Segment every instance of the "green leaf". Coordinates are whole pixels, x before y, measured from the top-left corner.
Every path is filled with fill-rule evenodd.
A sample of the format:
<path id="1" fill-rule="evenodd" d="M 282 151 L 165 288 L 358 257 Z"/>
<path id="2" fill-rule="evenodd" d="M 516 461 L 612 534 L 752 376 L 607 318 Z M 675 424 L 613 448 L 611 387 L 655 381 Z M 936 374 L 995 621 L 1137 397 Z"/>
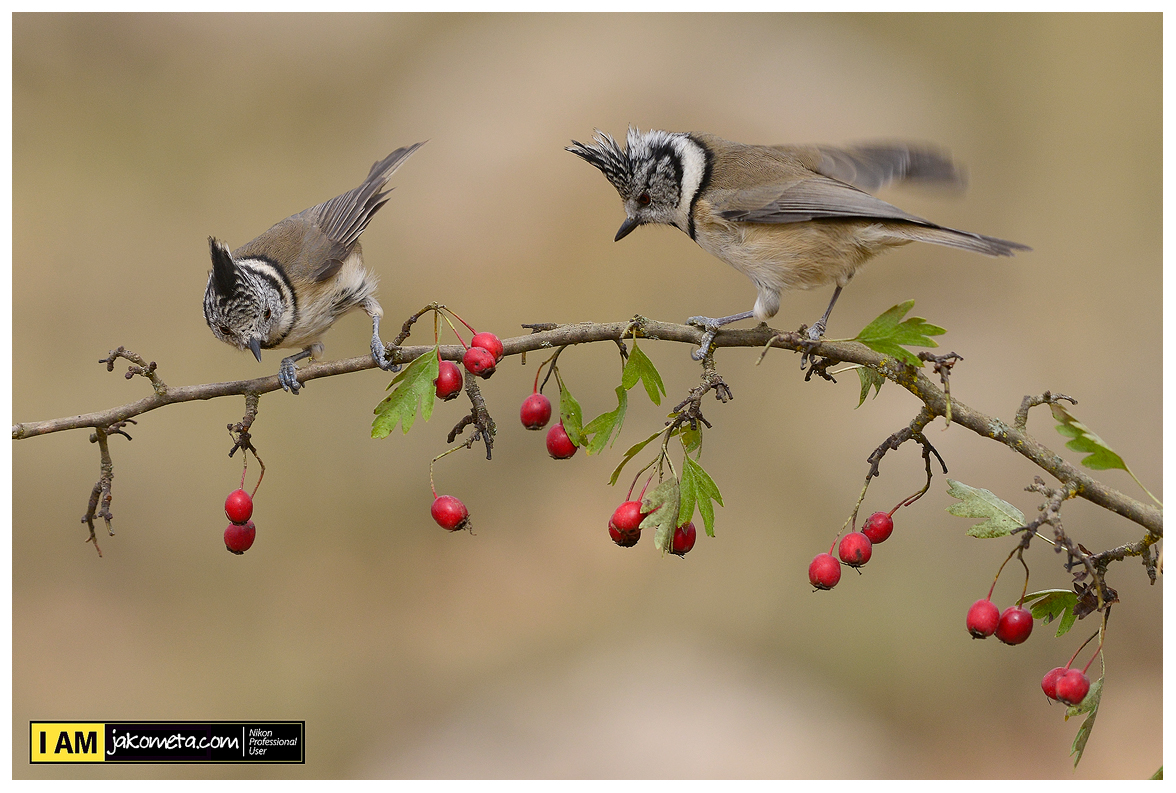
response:
<path id="1" fill-rule="evenodd" d="M 1051 589 L 1037 592 L 1026 595 L 1023 604 L 1029 606 L 1033 618 L 1042 620 L 1043 624 L 1047 624 L 1056 618 L 1061 617 L 1055 637 L 1061 637 L 1072 628 L 1077 618 L 1073 608 L 1077 603 L 1077 596 L 1072 590 L 1058 589 Z"/>
<path id="2" fill-rule="evenodd" d="M 701 429 L 691 428 L 688 423 L 680 426 L 678 434 L 684 450 L 685 454 L 691 454 L 700 450 L 702 442 L 702 434 Z"/>
<path id="3" fill-rule="evenodd" d="M 1150 780 L 1163 780 L 1163 766 L 1161 765 L 1157 771 L 1148 779 Z"/>
<path id="4" fill-rule="evenodd" d="M 644 385 L 647 393 L 652 402 L 656 405 L 660 405 L 662 395 L 666 393 L 664 385 L 659 373 L 653 363 L 637 345 L 635 338 L 622 374 L 622 384 L 625 390 L 632 389 L 640 380 Z"/>
<path id="5" fill-rule="evenodd" d="M 970 486 L 948 478 L 949 487 L 948 492 L 949 496 L 959 499 L 960 503 L 949 506 L 946 510 L 952 515 L 969 518 L 985 518 L 986 520 L 969 528 L 966 534 L 979 538 L 991 538 L 1007 536 L 1014 530 L 1025 526 L 1025 516 L 1016 508 L 987 490 Z"/>
<path id="6" fill-rule="evenodd" d="M 622 460 L 614 470 L 610 478 L 609 485 L 615 485 L 623 468 L 629 462 L 647 446 L 651 442 L 661 436 L 664 430 L 658 430 L 642 441 L 635 444 L 627 450 Z"/>
<path id="7" fill-rule="evenodd" d="M 942 334 L 946 332 L 944 328 L 930 324 L 920 317 L 902 318 L 915 305 L 912 299 L 891 308 L 875 319 L 853 339 L 862 343 L 880 353 L 894 357 L 915 367 L 920 367 L 924 364 L 913 354 L 902 346 L 933 347 L 939 346 L 929 336 Z"/>
<path id="8" fill-rule="evenodd" d="M 572 443 L 578 447 L 585 444 L 582 422 L 582 408 L 565 386 L 561 378 L 559 382 L 560 392 L 560 415 L 565 431 Z"/>
<path id="9" fill-rule="evenodd" d="M 1080 461 L 1082 465 L 1095 470 L 1120 469 L 1128 473 L 1147 495 L 1162 508 L 1162 504 L 1143 484 L 1120 456 L 1116 453 L 1096 434 L 1076 419 L 1065 406 L 1058 403 L 1051 403 L 1050 407 L 1054 417 L 1059 423 L 1057 432 L 1072 439 L 1066 443 L 1067 448 L 1089 455 Z"/>
<path id="10" fill-rule="evenodd" d="M 671 476 L 659 484 L 653 492 L 647 494 L 642 501 L 642 512 L 648 513 L 640 525 L 640 529 L 655 528 L 655 547 L 664 553 L 669 551 L 672 547 L 673 532 L 676 527 L 680 501 L 680 490 L 678 481 Z"/>
<path id="11" fill-rule="evenodd" d="M 1094 470 L 1120 469 L 1125 471 L 1129 470 L 1122 458 L 1116 453 L 1096 434 L 1072 416 L 1065 406 L 1057 403 L 1051 403 L 1050 408 L 1054 417 L 1059 423 L 1056 430 L 1064 436 L 1072 439 L 1065 444 L 1068 449 L 1089 454 L 1079 462 L 1083 465 Z"/>
<path id="12" fill-rule="evenodd" d="M 861 388 L 859 402 L 857 407 L 860 407 L 866 399 L 872 385 L 875 390 L 875 399 L 886 381 L 884 377 L 876 371 L 868 367 L 860 366 L 857 369 L 857 373 L 861 382 Z"/>
<path id="13" fill-rule="evenodd" d="M 623 386 L 617 386 L 616 391 L 618 399 L 618 405 L 615 410 L 597 416 L 583 428 L 583 435 L 587 441 L 586 454 L 591 455 L 596 454 L 603 450 L 606 444 L 611 446 L 610 437 L 614 441 L 619 434 L 627 409 L 627 393 Z"/>
<path id="14" fill-rule="evenodd" d="M 373 438 L 385 438 L 400 422 L 403 433 L 407 434 L 414 423 L 419 406 L 421 415 L 426 422 L 431 416 L 436 395 L 435 381 L 438 377 L 439 363 L 435 346 L 433 351 L 420 355 L 392 380 L 389 387 L 395 389 L 377 405 L 371 433 Z"/>
<path id="15" fill-rule="evenodd" d="M 682 475 L 680 508 L 678 518 L 678 525 L 683 525 L 692 519 L 696 503 L 704 523 L 705 531 L 708 536 L 714 537 L 714 509 L 712 500 L 723 506 L 722 497 L 713 480 L 698 463 L 689 457 L 685 457 Z"/>
<path id="16" fill-rule="evenodd" d="M 1080 761 L 1095 720 L 1101 700 L 1101 691 L 1103 683 L 1103 676 L 1092 684 L 1087 695 L 1079 705 L 1067 708 L 1065 719 L 1085 713 L 1089 714 L 1080 727 L 1073 741 L 1071 755 L 1076 755 L 1074 763 L 1075 768 Z"/>

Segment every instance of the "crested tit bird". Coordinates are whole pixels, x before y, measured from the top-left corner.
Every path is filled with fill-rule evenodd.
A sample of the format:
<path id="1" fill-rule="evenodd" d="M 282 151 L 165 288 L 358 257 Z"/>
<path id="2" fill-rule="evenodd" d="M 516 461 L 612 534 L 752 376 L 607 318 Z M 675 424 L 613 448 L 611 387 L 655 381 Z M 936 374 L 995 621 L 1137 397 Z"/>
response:
<path id="1" fill-rule="evenodd" d="M 706 133 L 643 132 L 630 127 L 625 150 L 610 135 L 597 131 L 592 145 L 574 141 L 568 150 L 601 170 L 619 192 L 627 215 L 615 238 L 619 241 L 641 224 L 658 223 L 676 226 L 707 251 L 750 278 L 758 289 L 753 310 L 722 318 L 692 317 L 687 321 L 707 329 L 701 348 L 692 355 L 697 361 L 704 357 L 719 326 L 753 317 L 763 322 L 778 313 L 781 291 L 835 284 L 835 292 L 824 315 L 809 329 L 809 339 L 820 340 L 836 299 L 861 265 L 881 251 L 917 240 L 995 256 L 1010 256 L 1028 246 L 941 226 L 908 213 L 868 194 L 893 181 L 962 182 L 948 155 L 927 146 L 885 142 L 842 149 L 823 146 L 763 146 L 734 143 Z"/>
<path id="2" fill-rule="evenodd" d="M 295 363 L 305 358 L 321 356 L 324 346 L 320 339 L 339 317 L 358 306 L 372 318 L 371 355 L 382 370 L 399 368 L 385 360 L 386 351 L 378 332 L 383 311 L 375 297 L 377 278 L 363 266 L 362 249 L 358 239 L 374 215 L 388 199 L 389 191 L 380 192 L 400 165 L 424 143 L 398 149 L 374 165 L 361 185 L 328 201 L 292 215 L 234 251 L 212 236 L 209 241 L 212 264 L 204 299 L 204 315 L 215 337 L 241 350 L 250 350 L 260 363 L 262 349 L 302 348 L 301 352 L 282 359 L 278 377 L 283 388 L 297 394 L 301 386 L 297 379 Z"/>

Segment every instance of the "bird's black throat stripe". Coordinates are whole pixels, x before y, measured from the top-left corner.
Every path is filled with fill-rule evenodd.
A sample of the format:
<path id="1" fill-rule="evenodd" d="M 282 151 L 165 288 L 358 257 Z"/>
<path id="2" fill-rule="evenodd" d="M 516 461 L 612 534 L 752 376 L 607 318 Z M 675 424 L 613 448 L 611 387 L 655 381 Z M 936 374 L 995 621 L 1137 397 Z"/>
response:
<path id="1" fill-rule="evenodd" d="M 711 149 L 692 135 L 687 135 L 688 139 L 698 146 L 704 156 L 704 167 L 702 176 L 698 186 L 691 200 L 688 216 L 688 235 L 692 240 L 696 240 L 694 214 L 697 203 L 700 197 L 707 188 L 712 177 L 714 155 Z"/>

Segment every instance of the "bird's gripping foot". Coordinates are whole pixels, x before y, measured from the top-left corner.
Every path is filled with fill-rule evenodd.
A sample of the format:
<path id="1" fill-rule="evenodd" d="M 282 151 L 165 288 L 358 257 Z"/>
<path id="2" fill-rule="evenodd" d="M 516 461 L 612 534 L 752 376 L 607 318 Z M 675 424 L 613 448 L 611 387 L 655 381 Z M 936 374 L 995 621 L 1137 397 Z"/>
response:
<path id="1" fill-rule="evenodd" d="M 297 370 L 295 365 L 297 361 L 311 357 L 311 350 L 306 349 L 296 354 L 285 358 L 281 362 L 278 374 L 279 382 L 285 390 L 297 395 L 303 385 L 297 380 Z"/>
<path id="2" fill-rule="evenodd" d="M 379 334 L 380 316 L 372 314 L 373 334 L 371 342 L 371 353 L 374 361 L 381 370 L 393 372 L 399 372 L 402 367 L 390 360 L 390 353 L 398 347 L 386 347 L 382 341 Z"/>
<path id="3" fill-rule="evenodd" d="M 702 316 L 694 316 L 687 319 L 686 324 L 703 328 L 705 332 L 700 342 L 700 347 L 690 354 L 694 361 L 702 361 L 709 353 L 716 334 L 721 327 L 734 322 L 750 318 L 754 315 L 752 311 L 742 312 L 742 313 L 725 317 L 713 318 Z"/>

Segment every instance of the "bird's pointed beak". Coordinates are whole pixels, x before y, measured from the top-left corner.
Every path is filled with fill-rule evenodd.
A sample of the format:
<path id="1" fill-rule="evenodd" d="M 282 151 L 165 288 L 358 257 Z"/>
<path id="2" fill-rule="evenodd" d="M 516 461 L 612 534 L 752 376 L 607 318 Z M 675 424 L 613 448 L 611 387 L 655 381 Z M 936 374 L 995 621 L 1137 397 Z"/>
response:
<path id="1" fill-rule="evenodd" d="M 641 224 L 641 221 L 632 217 L 627 217 L 626 219 L 619 229 L 613 241 L 619 241 L 626 236 Z"/>
<path id="2" fill-rule="evenodd" d="M 261 362 L 261 351 L 260 340 L 255 337 L 250 339 L 248 346 L 250 350 L 254 355 L 258 362 Z"/>

